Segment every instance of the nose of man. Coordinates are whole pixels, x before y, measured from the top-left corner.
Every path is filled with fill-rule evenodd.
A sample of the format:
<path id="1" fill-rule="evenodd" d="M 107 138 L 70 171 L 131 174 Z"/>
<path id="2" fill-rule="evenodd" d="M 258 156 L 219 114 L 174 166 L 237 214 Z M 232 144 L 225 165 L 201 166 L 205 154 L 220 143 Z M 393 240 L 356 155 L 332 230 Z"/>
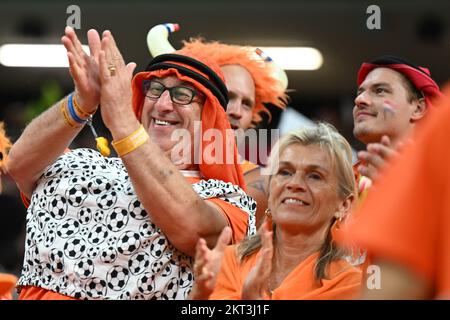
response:
<path id="1" fill-rule="evenodd" d="M 360 108 L 364 106 L 368 106 L 370 103 L 369 96 L 365 91 L 360 93 L 356 96 L 356 97 L 354 101 L 355 105 L 355 106 Z"/>
<path id="2" fill-rule="evenodd" d="M 242 113 L 241 111 L 242 107 L 239 101 L 230 101 L 227 107 L 227 114 L 231 117 L 238 120 L 242 118 Z"/>
<path id="3" fill-rule="evenodd" d="M 155 109 L 159 112 L 169 112 L 173 111 L 173 103 L 171 99 L 169 91 L 166 91 L 161 94 L 161 96 L 156 100 L 155 105 Z"/>

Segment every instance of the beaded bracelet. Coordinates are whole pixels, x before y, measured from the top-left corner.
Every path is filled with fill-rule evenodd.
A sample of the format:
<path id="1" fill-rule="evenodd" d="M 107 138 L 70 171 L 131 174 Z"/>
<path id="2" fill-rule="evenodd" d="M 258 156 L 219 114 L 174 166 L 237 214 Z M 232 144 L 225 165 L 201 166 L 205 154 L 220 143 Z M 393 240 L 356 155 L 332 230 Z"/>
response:
<path id="1" fill-rule="evenodd" d="M 121 157 L 129 153 L 137 148 L 146 142 L 149 138 L 148 134 L 141 124 L 138 129 L 128 136 L 124 138 L 117 141 L 113 141 L 112 144 L 118 155 Z"/>

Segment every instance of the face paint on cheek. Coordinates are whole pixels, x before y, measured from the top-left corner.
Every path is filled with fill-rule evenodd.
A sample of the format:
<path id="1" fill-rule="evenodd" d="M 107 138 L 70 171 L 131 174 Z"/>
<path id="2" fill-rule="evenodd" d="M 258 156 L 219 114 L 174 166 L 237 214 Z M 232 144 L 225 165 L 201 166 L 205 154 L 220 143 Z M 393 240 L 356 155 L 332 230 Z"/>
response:
<path id="1" fill-rule="evenodd" d="M 384 120 L 387 120 L 388 117 L 394 117 L 396 113 L 395 108 L 394 110 L 393 104 L 388 101 L 384 101 L 383 106 L 383 116 Z"/>

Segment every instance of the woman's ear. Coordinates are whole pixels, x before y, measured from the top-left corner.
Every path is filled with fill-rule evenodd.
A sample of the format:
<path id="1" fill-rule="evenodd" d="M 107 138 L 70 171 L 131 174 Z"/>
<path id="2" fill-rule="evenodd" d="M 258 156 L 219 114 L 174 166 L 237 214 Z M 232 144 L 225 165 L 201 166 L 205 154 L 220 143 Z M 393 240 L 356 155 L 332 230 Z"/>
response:
<path id="1" fill-rule="evenodd" d="M 338 220 L 339 218 L 343 218 L 348 214 L 349 214 L 352 208 L 353 203 L 355 199 L 355 195 L 352 193 L 349 195 L 344 199 L 340 202 L 337 212 L 336 211 L 335 216 Z"/>
<path id="2" fill-rule="evenodd" d="M 427 106 L 424 98 L 420 98 L 422 99 L 417 100 L 415 104 L 415 107 L 411 115 L 411 122 L 415 122 L 423 118 L 425 115 L 427 111 Z"/>

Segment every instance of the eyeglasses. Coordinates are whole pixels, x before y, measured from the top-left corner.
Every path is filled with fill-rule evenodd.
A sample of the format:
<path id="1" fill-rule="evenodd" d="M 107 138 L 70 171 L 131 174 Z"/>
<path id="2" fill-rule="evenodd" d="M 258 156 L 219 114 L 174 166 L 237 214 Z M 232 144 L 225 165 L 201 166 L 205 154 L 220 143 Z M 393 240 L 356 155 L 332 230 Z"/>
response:
<path id="1" fill-rule="evenodd" d="M 156 100 L 168 89 L 172 102 L 181 105 L 185 105 L 189 104 L 193 102 L 195 97 L 197 96 L 201 99 L 195 101 L 203 104 L 205 97 L 196 91 L 190 88 L 182 86 L 166 87 L 161 83 L 157 81 L 153 80 L 143 80 L 143 91 L 146 97 L 153 100 Z"/>

